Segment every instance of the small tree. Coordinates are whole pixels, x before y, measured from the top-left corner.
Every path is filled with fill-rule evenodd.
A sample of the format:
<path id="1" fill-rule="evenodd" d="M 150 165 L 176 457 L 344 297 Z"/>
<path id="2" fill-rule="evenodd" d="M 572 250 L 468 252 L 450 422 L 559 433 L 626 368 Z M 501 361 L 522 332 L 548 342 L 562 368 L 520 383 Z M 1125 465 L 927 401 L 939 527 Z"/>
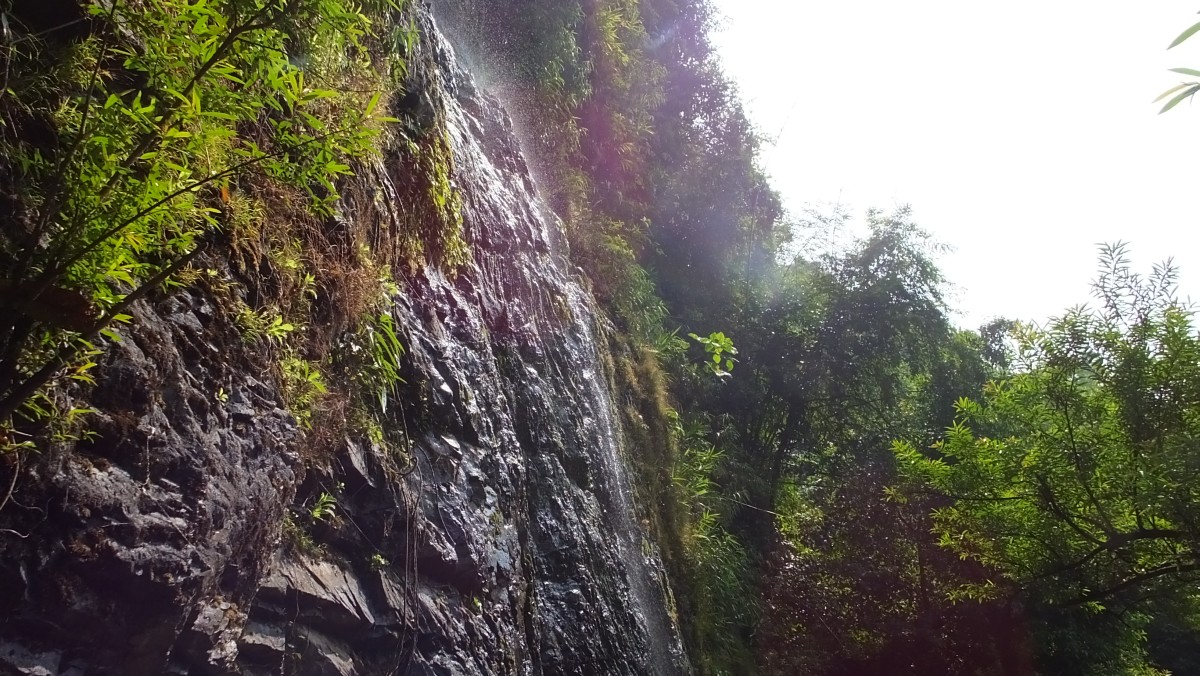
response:
<path id="1" fill-rule="evenodd" d="M 1015 583 L 1026 603 L 1050 611 L 1077 611 L 1117 618 L 1136 630 L 1136 612 L 1152 610 L 1148 599 L 1157 594 L 1194 598 L 1200 565 L 1200 340 L 1192 321 L 1192 311 L 1174 298 L 1176 271 L 1167 263 L 1146 279 L 1130 271 L 1122 244 L 1103 248 L 1101 273 L 1094 287 L 1100 306 L 1075 308 L 1043 329 L 1019 328 L 1015 377 L 987 385 L 981 401 L 959 400 L 957 421 L 927 454 L 902 441 L 894 445 L 902 467 L 919 488 L 937 493 L 947 504 L 932 513 L 940 545 L 986 565 L 1000 577 L 961 589 L 965 596 L 988 597 Z"/>

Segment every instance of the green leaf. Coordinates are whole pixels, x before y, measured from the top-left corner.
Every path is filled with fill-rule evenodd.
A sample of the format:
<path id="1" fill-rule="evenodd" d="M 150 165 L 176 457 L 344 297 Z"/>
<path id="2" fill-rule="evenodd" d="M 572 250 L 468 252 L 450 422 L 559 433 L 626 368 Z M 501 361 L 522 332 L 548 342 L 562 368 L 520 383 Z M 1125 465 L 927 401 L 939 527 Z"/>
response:
<path id="1" fill-rule="evenodd" d="M 1171 109 L 1184 100 L 1193 96 L 1200 88 L 1200 84 L 1192 84 L 1184 91 L 1180 93 L 1168 102 L 1159 112 L 1160 115 Z"/>
<path id="2" fill-rule="evenodd" d="M 1153 100 L 1152 103 L 1155 103 L 1164 99 L 1178 91 L 1192 85 L 1192 83 L 1182 83 L 1165 91 Z"/>
<path id="3" fill-rule="evenodd" d="M 1187 68 L 1172 68 L 1168 71 L 1196 77 L 1200 77 L 1200 70 Z"/>
<path id="4" fill-rule="evenodd" d="M 175 89 L 169 88 L 165 88 L 165 91 L 172 96 L 179 100 L 182 104 L 186 106 L 190 104 L 190 100 L 179 91 Z"/>
<path id="5" fill-rule="evenodd" d="M 1196 23 L 1187 29 L 1182 33 L 1168 46 L 1168 50 L 1177 46 L 1188 39 L 1198 31 L 1200 31 L 1200 23 Z"/>

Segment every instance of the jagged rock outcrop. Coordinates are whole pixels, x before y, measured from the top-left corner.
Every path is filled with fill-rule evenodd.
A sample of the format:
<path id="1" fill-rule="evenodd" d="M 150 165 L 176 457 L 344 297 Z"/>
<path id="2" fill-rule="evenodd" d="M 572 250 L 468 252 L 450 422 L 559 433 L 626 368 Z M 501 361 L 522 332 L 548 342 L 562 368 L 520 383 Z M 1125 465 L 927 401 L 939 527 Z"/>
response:
<path id="1" fill-rule="evenodd" d="M 205 292 L 195 287 L 136 305 L 134 328 L 104 355 L 93 396 L 96 438 L 60 443 L 31 465 L 0 518 L 0 674 L 407 674 L 430 675 L 488 674 L 671 675 L 688 671 L 652 559 L 655 547 L 638 531 L 622 463 L 596 311 L 565 260 L 560 226 L 539 202 L 510 124 L 497 103 L 476 89 L 426 15 L 420 14 L 421 46 L 410 62 L 409 88 L 398 104 L 415 124 L 434 114 L 446 123 L 473 261 L 452 277 L 433 267 L 415 269 L 405 278 L 394 314 L 406 349 L 403 398 L 395 403 L 388 443 L 335 438 L 317 462 L 301 460 L 298 429 L 270 372 L 269 356 L 247 345 Z M 397 196 L 399 145 L 357 176 L 338 212 L 341 219 L 395 219 L 403 204 L 377 208 Z M 282 533 L 296 495 L 324 491 L 338 495 L 334 513 L 302 525 L 304 543 Z"/>

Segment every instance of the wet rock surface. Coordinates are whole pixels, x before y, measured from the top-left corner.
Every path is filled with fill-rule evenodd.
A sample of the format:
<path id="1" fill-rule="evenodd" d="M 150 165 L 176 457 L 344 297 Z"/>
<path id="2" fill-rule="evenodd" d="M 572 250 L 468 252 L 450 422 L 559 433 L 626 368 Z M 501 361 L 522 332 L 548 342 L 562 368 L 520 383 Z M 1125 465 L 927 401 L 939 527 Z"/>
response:
<path id="1" fill-rule="evenodd" d="M 415 674 L 419 675 L 540 674 L 671 676 L 689 671 L 633 514 L 599 341 L 604 327 L 565 259 L 560 226 L 540 205 L 506 115 L 457 66 L 451 49 L 421 14 L 422 44 L 413 59 L 408 93 L 397 101 L 412 118 L 438 114 L 446 120 L 473 261 L 452 276 L 431 267 L 412 271 L 396 300 L 397 331 L 406 349 L 403 396 L 392 404 L 394 422 L 384 441 L 335 440 L 327 467 L 305 469 L 296 451 L 299 432 L 272 377 L 268 355 L 253 353 L 200 290 L 186 290 L 135 308 L 136 330 L 106 353 L 94 395 L 98 437 L 65 445 L 38 462 L 22 493 L 38 500 L 9 506 L 0 517 L 0 674 Z M 336 511 L 303 525 L 307 544 L 281 532 L 295 496 L 327 491 L 337 495 Z M 347 194 L 388 199 L 403 178 L 387 153 Z M 384 218 L 387 211 L 348 199 L 340 208 L 343 219 Z"/>

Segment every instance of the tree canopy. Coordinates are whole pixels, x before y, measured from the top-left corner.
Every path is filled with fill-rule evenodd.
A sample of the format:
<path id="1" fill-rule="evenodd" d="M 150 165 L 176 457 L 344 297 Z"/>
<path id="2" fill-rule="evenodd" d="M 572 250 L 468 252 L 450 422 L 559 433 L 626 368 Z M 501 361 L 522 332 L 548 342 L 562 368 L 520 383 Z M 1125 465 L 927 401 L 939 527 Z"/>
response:
<path id="1" fill-rule="evenodd" d="M 996 576 L 962 587 L 961 594 L 983 598 L 1012 594 L 1048 613 L 1079 610 L 1096 615 L 1152 612 L 1161 598 L 1197 600 L 1200 484 L 1196 479 L 1200 463 L 1200 337 L 1193 323 L 1193 311 L 1175 297 L 1175 269 L 1160 265 L 1148 279 L 1131 272 L 1123 246 L 1105 247 L 1101 272 L 1095 284 L 1098 306 L 1076 308 L 1042 328 L 1020 327 L 1016 332 L 1015 374 L 987 385 L 980 400 L 959 399 L 956 421 L 926 455 L 910 443 L 898 442 L 895 450 L 916 491 L 929 490 L 946 502 L 932 512 L 940 545 L 984 565 Z"/>

